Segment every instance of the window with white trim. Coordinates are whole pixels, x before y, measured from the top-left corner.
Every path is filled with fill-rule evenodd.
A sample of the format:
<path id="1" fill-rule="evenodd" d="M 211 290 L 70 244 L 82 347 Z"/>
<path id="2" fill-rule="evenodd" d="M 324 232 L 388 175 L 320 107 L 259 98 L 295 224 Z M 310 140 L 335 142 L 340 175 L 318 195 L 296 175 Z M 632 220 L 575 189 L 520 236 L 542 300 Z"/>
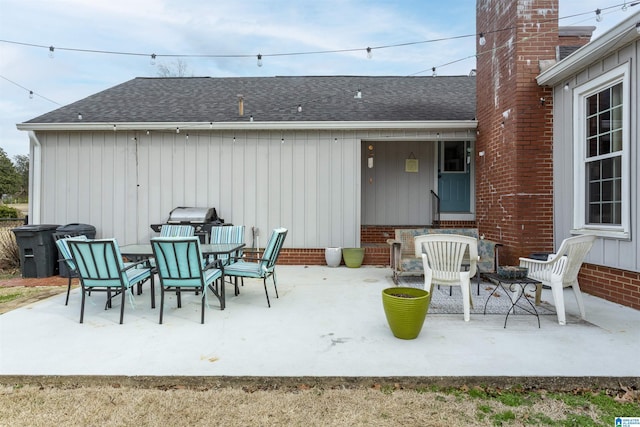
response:
<path id="1" fill-rule="evenodd" d="M 574 94 L 574 112 L 576 116 L 574 122 L 574 145 L 576 156 L 574 162 L 576 172 L 574 188 L 574 228 L 578 231 L 588 231 L 615 237 L 628 238 L 630 227 L 630 212 L 629 188 L 630 184 L 629 149 L 629 70 L 628 64 L 608 72 L 577 88 Z"/>

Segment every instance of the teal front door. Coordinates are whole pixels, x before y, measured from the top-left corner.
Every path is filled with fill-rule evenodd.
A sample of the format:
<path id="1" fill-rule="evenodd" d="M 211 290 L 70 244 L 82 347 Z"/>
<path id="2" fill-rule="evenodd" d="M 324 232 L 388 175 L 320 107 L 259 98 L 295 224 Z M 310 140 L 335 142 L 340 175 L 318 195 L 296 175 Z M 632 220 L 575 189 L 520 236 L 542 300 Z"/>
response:
<path id="1" fill-rule="evenodd" d="M 438 195 L 440 198 L 440 208 L 441 212 L 470 212 L 470 188 L 471 182 L 468 152 L 468 143 L 464 141 L 441 141 L 439 148 Z"/>

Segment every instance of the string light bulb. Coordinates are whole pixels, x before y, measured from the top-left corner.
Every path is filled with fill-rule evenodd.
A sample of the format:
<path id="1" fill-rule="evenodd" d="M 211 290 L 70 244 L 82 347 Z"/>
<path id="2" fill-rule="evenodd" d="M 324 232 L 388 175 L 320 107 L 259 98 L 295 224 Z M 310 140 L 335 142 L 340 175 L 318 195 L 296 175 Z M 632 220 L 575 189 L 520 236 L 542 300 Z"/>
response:
<path id="1" fill-rule="evenodd" d="M 262 59 L 262 55 L 260 54 L 258 54 L 257 57 L 257 65 L 258 67 L 262 67 L 263 63 Z"/>
<path id="2" fill-rule="evenodd" d="M 156 54 L 154 53 L 152 54 L 151 55 L 150 63 L 152 66 L 156 64 Z"/>
<path id="3" fill-rule="evenodd" d="M 176 129 L 176 134 L 179 134 L 180 133 L 180 129 L 178 126 Z"/>
<path id="4" fill-rule="evenodd" d="M 479 34 L 479 39 L 478 41 L 480 46 L 484 46 L 486 43 L 486 39 L 483 32 Z"/>
<path id="5" fill-rule="evenodd" d="M 567 92 L 569 91 L 570 87 L 569 83 L 567 83 L 569 82 L 565 83 L 564 87 L 564 91 Z"/>
<path id="6" fill-rule="evenodd" d="M 298 113 L 302 112 L 302 106 L 300 103 L 297 107 L 297 111 Z"/>
<path id="7" fill-rule="evenodd" d="M 640 33 L 640 22 L 636 23 L 636 31 L 639 35 Z"/>
<path id="8" fill-rule="evenodd" d="M 49 55 L 48 53 L 49 58 L 53 59 L 54 58 L 54 54 L 55 48 L 54 46 L 50 46 L 49 49 Z"/>
<path id="9" fill-rule="evenodd" d="M 598 22 L 602 22 L 603 19 L 602 14 L 600 9 L 596 9 L 595 13 L 596 15 L 596 21 Z"/>
<path id="10" fill-rule="evenodd" d="M 236 138 L 234 135 L 232 142 L 235 144 L 236 142 Z"/>
<path id="11" fill-rule="evenodd" d="M 33 99 L 34 95 L 34 93 L 31 89 L 29 92 L 29 99 Z"/>
<path id="12" fill-rule="evenodd" d="M 366 48 L 367 53 L 367 57 L 368 59 L 372 59 L 372 49 L 369 47 Z"/>
<path id="13" fill-rule="evenodd" d="M 355 95 L 354 94 L 354 98 L 358 99 L 362 98 L 362 94 L 361 89 L 358 89 Z"/>
<path id="14" fill-rule="evenodd" d="M 281 144 L 284 144 L 285 141 L 283 137 L 281 139 Z"/>
<path id="15" fill-rule="evenodd" d="M 437 76 L 436 67 L 433 67 L 432 70 L 432 77 L 436 77 Z"/>
<path id="16" fill-rule="evenodd" d="M 78 112 L 77 115 L 78 120 L 82 120 L 83 118 L 83 116 L 81 112 Z"/>

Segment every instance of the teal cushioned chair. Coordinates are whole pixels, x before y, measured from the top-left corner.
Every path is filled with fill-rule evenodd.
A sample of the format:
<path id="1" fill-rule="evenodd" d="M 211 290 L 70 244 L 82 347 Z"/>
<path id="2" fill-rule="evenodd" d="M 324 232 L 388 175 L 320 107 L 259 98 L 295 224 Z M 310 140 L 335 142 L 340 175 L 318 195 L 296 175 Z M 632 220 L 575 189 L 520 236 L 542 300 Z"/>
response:
<path id="1" fill-rule="evenodd" d="M 217 226 L 211 228 L 210 239 L 210 244 L 240 244 L 245 242 L 245 225 L 239 225 L 237 226 Z M 235 257 L 230 257 L 226 254 L 222 254 L 217 256 L 225 265 L 235 261 L 237 259 L 242 257 L 244 251 L 239 250 Z M 209 261 L 213 261 L 213 257 L 211 257 Z"/>
<path id="2" fill-rule="evenodd" d="M 150 281 L 151 289 L 151 307 L 155 309 L 155 299 L 154 278 L 151 268 L 138 268 L 147 261 L 142 261 L 125 265 L 118 245 L 115 239 L 86 240 L 86 241 L 71 239 L 67 240 L 80 280 L 82 291 L 82 298 L 80 323 L 83 323 L 86 294 L 92 292 L 107 292 L 107 301 L 105 309 L 111 307 L 111 300 L 118 295 L 122 296 L 120 315 L 120 324 L 122 324 L 125 304 L 125 293 L 129 293 L 130 301 L 133 306 L 133 295 L 130 289 L 135 285 Z"/>
<path id="3" fill-rule="evenodd" d="M 66 265 L 69 271 L 68 278 L 68 284 L 66 296 L 65 305 L 69 305 L 68 304 L 70 293 L 72 278 L 78 277 L 76 266 L 73 260 L 72 255 L 70 249 L 68 245 L 68 240 L 72 239 L 77 240 L 82 240 L 86 241 L 87 237 L 84 235 L 77 235 L 79 236 L 66 237 L 60 238 L 56 240 L 56 245 L 62 257 L 59 261 L 63 261 Z"/>
<path id="4" fill-rule="evenodd" d="M 261 258 L 252 259 L 247 257 L 237 260 L 237 262 L 232 263 L 225 268 L 225 275 L 232 277 L 249 278 L 262 278 L 269 308 L 270 302 L 266 284 L 266 280 L 271 275 L 276 293 L 276 298 L 278 298 L 277 284 L 275 270 L 275 266 L 287 234 L 288 230 L 284 228 L 279 228 L 273 230 L 269 240 L 265 248 Z"/>
<path id="5" fill-rule="evenodd" d="M 161 237 L 151 239 L 152 248 L 154 255 L 161 287 L 161 297 L 159 323 L 163 323 L 163 314 L 165 291 L 175 291 L 177 295 L 177 302 L 179 309 L 181 305 L 181 293 L 185 291 L 198 293 L 202 292 L 201 303 L 201 323 L 204 323 L 204 309 L 207 296 L 206 290 L 207 286 L 219 298 L 221 309 L 225 309 L 224 285 L 219 293 L 217 283 L 218 279 L 222 279 L 224 272 L 219 261 L 205 265 L 201 251 L 199 239 L 195 237 Z"/>

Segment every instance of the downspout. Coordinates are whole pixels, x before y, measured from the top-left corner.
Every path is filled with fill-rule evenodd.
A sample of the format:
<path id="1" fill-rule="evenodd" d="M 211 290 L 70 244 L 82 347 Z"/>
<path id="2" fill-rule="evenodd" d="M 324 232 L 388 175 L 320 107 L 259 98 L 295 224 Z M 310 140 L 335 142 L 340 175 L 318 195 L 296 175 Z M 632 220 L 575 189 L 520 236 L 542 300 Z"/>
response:
<path id="1" fill-rule="evenodd" d="M 41 169 L 42 165 L 42 146 L 34 131 L 29 131 L 30 147 L 31 155 L 29 171 L 29 224 L 40 224 L 41 220 L 41 203 L 42 183 L 41 181 L 42 173 Z"/>

